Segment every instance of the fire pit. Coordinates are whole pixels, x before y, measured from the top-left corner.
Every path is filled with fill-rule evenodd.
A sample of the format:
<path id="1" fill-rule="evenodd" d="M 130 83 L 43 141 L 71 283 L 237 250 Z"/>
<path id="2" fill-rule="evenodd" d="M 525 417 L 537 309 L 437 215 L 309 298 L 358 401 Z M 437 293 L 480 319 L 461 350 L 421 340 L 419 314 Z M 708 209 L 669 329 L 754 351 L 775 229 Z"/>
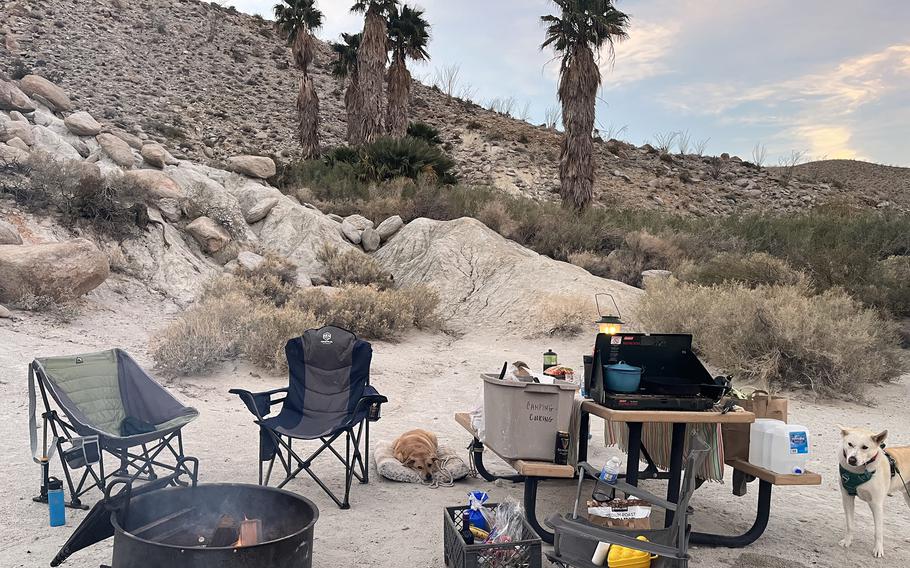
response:
<path id="1" fill-rule="evenodd" d="M 55 562 L 83 547 L 113 535 L 114 539 L 112 568 L 295 568 L 310 568 L 312 563 L 313 530 L 318 516 L 318 509 L 311 501 L 288 491 L 254 485 L 232 484 L 204 484 L 193 487 L 174 487 L 143 492 L 129 496 L 129 489 L 109 500 L 107 507 L 115 509 L 103 520 L 97 518 L 95 527 L 80 527 L 76 530 L 93 534 L 96 538 L 88 539 L 61 552 Z"/>

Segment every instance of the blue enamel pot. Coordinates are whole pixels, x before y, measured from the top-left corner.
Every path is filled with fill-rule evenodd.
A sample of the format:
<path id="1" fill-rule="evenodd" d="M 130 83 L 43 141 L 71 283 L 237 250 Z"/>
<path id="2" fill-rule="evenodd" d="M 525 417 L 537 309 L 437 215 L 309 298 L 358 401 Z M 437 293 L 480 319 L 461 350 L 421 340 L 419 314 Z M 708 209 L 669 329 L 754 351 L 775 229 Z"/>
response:
<path id="1" fill-rule="evenodd" d="M 633 393 L 639 390 L 641 381 L 642 369 L 625 363 L 623 360 L 618 363 L 610 365 L 604 365 L 605 386 L 607 390 L 620 393 Z"/>

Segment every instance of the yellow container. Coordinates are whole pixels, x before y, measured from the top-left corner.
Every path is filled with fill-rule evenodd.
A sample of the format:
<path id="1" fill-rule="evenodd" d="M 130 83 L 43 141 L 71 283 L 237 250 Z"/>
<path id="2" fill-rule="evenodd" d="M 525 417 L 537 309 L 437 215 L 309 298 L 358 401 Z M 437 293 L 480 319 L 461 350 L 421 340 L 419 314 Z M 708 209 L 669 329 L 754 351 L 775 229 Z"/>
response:
<path id="1" fill-rule="evenodd" d="M 647 552 L 624 547 L 616 545 L 612 545 L 609 550 L 607 562 L 608 568 L 650 568 L 652 559 L 657 558 L 657 555 L 652 556 Z M 647 541 L 647 537 L 640 536 L 636 539 L 642 541 Z"/>

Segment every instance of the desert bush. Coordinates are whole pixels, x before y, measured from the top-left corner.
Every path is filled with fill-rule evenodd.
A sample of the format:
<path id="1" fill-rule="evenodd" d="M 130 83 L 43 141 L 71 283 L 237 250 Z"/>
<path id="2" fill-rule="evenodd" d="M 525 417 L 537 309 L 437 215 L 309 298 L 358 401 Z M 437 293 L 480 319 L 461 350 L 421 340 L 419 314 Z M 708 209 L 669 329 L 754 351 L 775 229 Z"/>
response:
<path id="1" fill-rule="evenodd" d="M 476 218 L 490 228 L 504 236 L 509 236 L 514 229 L 514 223 L 506 207 L 503 203 L 496 201 L 492 201 L 482 206 L 476 213 Z"/>
<path id="2" fill-rule="evenodd" d="M 335 286 L 358 285 L 372 285 L 380 289 L 390 288 L 393 280 L 391 274 L 384 270 L 376 260 L 357 249 L 352 248 L 342 252 L 332 244 L 326 243 L 317 252 L 317 260 L 324 265 L 323 275 L 330 285 Z"/>
<path id="3" fill-rule="evenodd" d="M 649 287 L 638 309 L 638 316 L 648 331 L 693 333 L 698 351 L 711 363 L 745 382 L 777 388 L 805 387 L 824 394 L 861 394 L 867 384 L 891 379 L 902 373 L 901 363 L 896 351 L 895 326 L 875 310 L 863 307 L 843 291 L 830 290 L 814 295 L 807 286 L 762 286 L 751 288 L 737 282 L 705 287 L 672 279 Z"/>
<path id="4" fill-rule="evenodd" d="M 607 273 L 609 277 L 635 286 L 641 286 L 641 273 L 645 270 L 654 269 L 675 270 L 680 263 L 685 260 L 685 255 L 681 249 L 671 241 L 665 238 L 654 235 L 646 231 L 636 231 L 626 235 L 623 245 L 604 258 Z"/>
<path id="5" fill-rule="evenodd" d="M 552 295 L 544 299 L 538 316 L 537 328 L 544 330 L 544 334 L 551 336 L 573 337 L 586 330 L 590 330 L 595 311 L 589 300 L 584 300 L 576 297 L 557 295 Z"/>
<path id="6" fill-rule="evenodd" d="M 429 124 L 422 122 L 411 122 L 407 129 L 407 135 L 414 138 L 423 140 L 428 143 L 434 145 L 438 145 L 442 144 L 442 141 L 439 130 Z"/>
<path id="7" fill-rule="evenodd" d="M 586 270 L 595 276 L 607 277 L 610 272 L 610 266 L 606 260 L 605 256 L 589 251 L 572 252 L 568 256 L 567 261 Z"/>
<path id="8" fill-rule="evenodd" d="M 701 264 L 695 265 L 680 274 L 681 279 L 705 285 L 713 285 L 728 282 L 737 282 L 752 288 L 763 285 L 805 285 L 807 281 L 806 275 L 795 269 L 783 260 L 762 252 L 743 254 L 731 253 L 722 253 Z"/>
<path id="9" fill-rule="evenodd" d="M 379 180 L 388 180 L 400 177 L 415 179 L 424 171 L 432 171 L 438 179 L 446 183 L 453 183 L 455 179 L 451 172 L 455 165 L 454 161 L 444 154 L 442 150 L 422 139 L 405 137 L 400 139 L 382 138 L 363 148 L 362 166 L 368 179 Z"/>

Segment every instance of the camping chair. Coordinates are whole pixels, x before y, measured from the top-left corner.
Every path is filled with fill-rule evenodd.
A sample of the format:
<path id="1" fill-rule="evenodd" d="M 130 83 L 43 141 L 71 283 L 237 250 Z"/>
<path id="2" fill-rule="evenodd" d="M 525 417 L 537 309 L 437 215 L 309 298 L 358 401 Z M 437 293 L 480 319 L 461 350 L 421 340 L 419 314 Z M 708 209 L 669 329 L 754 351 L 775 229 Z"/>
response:
<path id="1" fill-rule="evenodd" d="M 35 359 L 29 366 L 29 414 L 31 447 L 34 460 L 45 468 L 58 453 L 71 497 L 68 506 L 85 509 L 80 498 L 96 486 L 103 492 L 113 477 L 126 478 L 131 481 L 154 481 L 160 474 L 188 474 L 195 483 L 198 461 L 184 455 L 181 429 L 198 416 L 198 411 L 181 403 L 149 375 L 125 351 L 114 349 L 95 353 Z M 41 396 L 44 406 L 42 431 L 44 443 L 40 455 L 37 441 L 38 427 L 36 417 L 37 391 Z M 105 453 L 118 459 L 118 467 L 111 472 L 105 469 Z M 74 483 L 73 475 L 79 468 L 85 468 L 78 483 Z M 35 501 L 46 502 L 46 487 L 42 484 L 42 494 Z"/>
<path id="2" fill-rule="evenodd" d="M 584 462 L 578 464 L 579 479 L 574 510 L 571 515 L 554 515 L 546 520 L 546 524 L 555 530 L 554 549 L 546 554 L 552 563 L 563 567 L 594 568 L 591 559 L 599 541 L 651 553 L 658 556 L 650 565 L 654 568 L 688 568 L 688 545 L 690 528 L 688 518 L 690 513 L 688 503 L 698 484 L 695 475 L 701 468 L 708 455 L 709 447 L 698 435 L 689 435 L 689 450 L 680 497 L 677 505 L 634 486 L 617 480 L 614 485 L 598 480 L 599 471 Z M 662 529 L 641 530 L 610 528 L 593 524 L 586 519 L 587 515 L 579 516 L 578 512 L 585 475 L 597 479 L 593 496 L 596 501 L 610 500 L 615 490 L 641 499 L 675 514 L 669 526 Z M 638 535 L 646 537 L 649 542 L 637 540 Z"/>
<path id="3" fill-rule="evenodd" d="M 268 485 L 277 458 L 286 475 L 277 487 L 282 488 L 304 470 L 324 490 L 341 509 L 350 509 L 349 496 L 353 478 L 368 484 L 369 422 L 379 419 L 379 406 L 388 400 L 369 385 L 369 371 L 372 355 L 371 345 L 348 331 L 333 325 L 307 331 L 300 337 L 289 340 L 285 348 L 289 369 L 289 387 L 258 393 L 233 388 L 230 392 L 238 395 L 256 418 L 254 422 L 260 426 L 259 485 Z M 311 468 L 313 460 L 328 449 L 345 467 L 344 497 L 339 499 Z M 322 444 L 304 460 L 291 446 L 294 440 L 319 440 Z M 344 456 L 332 444 L 342 437 L 346 440 Z M 272 407 L 281 404 L 278 415 L 270 416 Z M 361 440 L 365 444 L 361 453 Z"/>

